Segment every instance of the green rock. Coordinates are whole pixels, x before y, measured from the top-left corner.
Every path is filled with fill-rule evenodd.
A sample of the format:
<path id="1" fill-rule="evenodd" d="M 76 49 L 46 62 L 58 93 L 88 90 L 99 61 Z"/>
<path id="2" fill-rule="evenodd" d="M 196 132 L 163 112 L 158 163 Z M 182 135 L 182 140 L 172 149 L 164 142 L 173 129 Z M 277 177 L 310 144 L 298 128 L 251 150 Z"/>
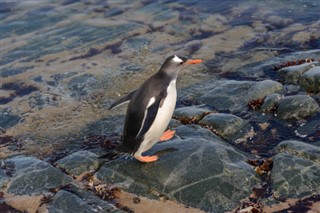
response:
<path id="1" fill-rule="evenodd" d="M 202 138 L 208 139 L 208 140 L 213 138 L 219 140 L 220 138 L 207 128 L 202 128 L 201 126 L 194 124 L 190 124 L 192 125 L 181 125 L 176 128 L 175 127 L 176 132 L 175 134 L 177 137 L 182 139 L 199 137 Z"/>
<path id="2" fill-rule="evenodd" d="M 89 213 L 104 212 L 108 212 L 101 209 L 95 208 L 84 200 L 74 194 L 67 191 L 61 190 L 54 196 L 54 199 L 52 203 L 48 205 L 48 207 L 49 213 L 60 213 L 64 212 L 73 213 Z"/>
<path id="3" fill-rule="evenodd" d="M 202 108 L 204 107 L 200 105 L 201 106 L 192 106 L 177 108 L 174 112 L 174 116 L 178 119 L 189 119 L 193 122 L 197 122 L 198 121 L 202 118 L 203 118 L 205 114 L 210 112 L 212 111 L 206 108 Z"/>
<path id="4" fill-rule="evenodd" d="M 204 126 L 211 129 L 212 131 L 221 136 L 227 140 L 236 143 L 237 140 L 241 140 L 242 139 L 252 130 L 252 126 L 240 117 L 231 114 L 221 113 L 213 113 L 204 117 L 199 123 L 202 126 Z"/>
<path id="5" fill-rule="evenodd" d="M 320 66 L 315 66 L 303 74 L 300 80 L 300 84 L 306 91 L 316 93 L 320 92 Z"/>
<path id="6" fill-rule="evenodd" d="M 282 99 L 279 103 L 279 105 L 277 111 L 277 116 L 282 119 L 288 120 L 295 119 L 301 119 L 309 117 L 319 110 L 319 106 L 315 100 L 311 97 L 306 95 L 295 95 L 293 96 L 287 96 Z"/>
<path id="7" fill-rule="evenodd" d="M 58 169 L 45 162 L 40 160 L 33 157 L 17 156 L 6 160 L 6 163 L 10 163 L 14 165 L 15 171 L 7 187 L 7 191 L 14 194 L 19 195 L 23 195 L 35 193 L 40 193 L 48 191 L 49 189 L 59 187 L 73 182 L 73 179 L 62 172 Z"/>
<path id="8" fill-rule="evenodd" d="M 316 193 L 320 193 L 320 164 L 308 159 L 294 155 L 285 153 L 280 153 L 275 156 L 273 162 L 273 168 L 271 174 L 271 185 L 276 195 L 285 198 L 299 198 Z"/>
<path id="9" fill-rule="evenodd" d="M 265 97 L 263 104 L 261 107 L 261 111 L 265 113 L 267 113 L 274 112 L 276 108 L 282 97 L 280 94 L 274 93 L 275 94 L 271 94 Z"/>
<path id="10" fill-rule="evenodd" d="M 285 140 L 278 144 L 276 148 L 277 153 L 286 153 L 307 159 L 319 164 L 320 164 L 320 146 L 316 146 L 312 144 L 307 143 L 295 140 Z"/>
<path id="11" fill-rule="evenodd" d="M 285 67 L 279 70 L 280 76 L 287 82 L 285 83 L 298 84 L 300 77 L 306 72 L 313 66 L 314 66 L 314 63 L 304 63 L 304 64 L 293 66 L 291 66 Z"/>
<path id="12" fill-rule="evenodd" d="M 77 176 L 83 173 L 83 172 L 87 172 L 98 169 L 100 165 L 100 162 L 97 155 L 91 152 L 87 151 L 79 151 L 77 152 L 72 154 L 64 158 L 59 160 L 57 163 L 58 167 L 62 168 L 63 169 L 68 173 L 72 175 Z"/>
<path id="13" fill-rule="evenodd" d="M 252 187 L 257 183 L 257 178 L 251 166 L 246 163 L 247 158 L 234 148 L 227 144 L 219 140 L 213 139 L 208 140 L 197 137 L 191 137 L 185 140 L 178 139 L 158 144 L 145 154 L 163 153 L 158 161 L 151 163 L 141 163 L 134 159 L 121 158 L 107 163 L 96 173 L 96 177 L 105 182 L 115 183 L 121 187 L 131 192 L 152 198 L 156 198 L 158 194 L 162 194 L 169 198 L 193 207 L 202 209 L 211 212 L 223 212 L 232 210 L 238 203 L 242 199 L 248 196 L 251 192 Z"/>

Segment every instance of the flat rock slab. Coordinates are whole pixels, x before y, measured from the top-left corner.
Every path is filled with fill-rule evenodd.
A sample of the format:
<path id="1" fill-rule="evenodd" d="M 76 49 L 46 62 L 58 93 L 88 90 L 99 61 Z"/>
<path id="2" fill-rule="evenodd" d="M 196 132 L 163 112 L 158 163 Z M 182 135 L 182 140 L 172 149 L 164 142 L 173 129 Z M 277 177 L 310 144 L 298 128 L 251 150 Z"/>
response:
<path id="1" fill-rule="evenodd" d="M 268 95 L 277 92 L 281 91 L 283 87 L 280 83 L 270 80 L 266 80 L 258 82 L 252 81 L 241 81 L 229 80 L 224 83 L 216 87 L 205 94 L 199 98 L 200 103 L 206 104 L 211 107 L 217 110 L 228 110 L 234 112 L 245 111 L 249 102 L 253 100 L 264 99 Z"/>
<path id="2" fill-rule="evenodd" d="M 83 173 L 84 172 L 86 172 L 98 169 L 100 165 L 100 160 L 98 159 L 98 155 L 88 151 L 78 151 L 64 158 L 59 160 L 57 163 L 58 167 L 63 169 L 68 173 L 72 175 L 77 176 Z"/>
<path id="3" fill-rule="evenodd" d="M 282 99 L 279 103 L 279 105 L 277 111 L 277 116 L 282 119 L 288 120 L 293 119 L 301 119 L 306 118 L 311 116 L 316 113 L 315 112 L 319 111 L 320 108 L 316 101 L 311 97 L 307 95 L 296 95 L 292 96 L 287 96 L 283 98 Z"/>
<path id="4" fill-rule="evenodd" d="M 14 172 L 7 186 L 6 192 L 18 195 L 24 195 L 29 194 L 46 192 L 50 189 L 65 185 L 73 182 L 73 179 L 62 172 L 58 169 L 45 162 L 40 160 L 33 157 L 19 156 L 5 160 L 5 163 L 13 165 L 14 169 Z"/>
<path id="5" fill-rule="evenodd" d="M 233 209 L 239 201 L 249 195 L 254 184 L 258 182 L 252 167 L 246 163 L 247 158 L 233 147 L 219 140 L 213 138 L 210 140 L 196 137 L 184 140 L 178 139 L 159 144 L 152 149 L 149 154 L 159 153 L 161 159 L 153 163 L 144 164 L 130 158 L 121 158 L 114 161 L 108 162 L 96 173 L 96 177 L 102 181 L 115 183 L 126 190 L 149 197 L 157 198 L 160 193 L 167 197 L 190 206 L 212 212 L 223 212 Z M 166 150 L 168 153 L 163 154 Z"/>

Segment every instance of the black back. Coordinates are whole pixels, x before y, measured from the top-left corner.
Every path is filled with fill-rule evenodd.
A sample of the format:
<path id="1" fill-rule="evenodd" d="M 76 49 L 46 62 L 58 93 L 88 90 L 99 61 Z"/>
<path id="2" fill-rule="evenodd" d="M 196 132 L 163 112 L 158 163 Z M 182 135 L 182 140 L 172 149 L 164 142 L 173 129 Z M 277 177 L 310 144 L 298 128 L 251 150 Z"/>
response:
<path id="1" fill-rule="evenodd" d="M 167 88 L 171 80 L 171 78 L 164 74 L 159 72 L 152 76 L 136 91 L 134 95 L 130 101 L 126 114 L 125 124 L 124 128 L 122 144 L 119 150 L 125 152 L 131 153 L 135 153 L 139 147 L 144 138 L 144 134 L 148 131 L 154 120 L 158 112 L 158 108 L 162 105 L 163 101 L 167 95 Z M 140 129 L 142 125 L 145 114 L 149 100 L 153 97 L 155 97 L 155 102 L 148 108 L 146 118 L 143 126 L 141 132 Z"/>

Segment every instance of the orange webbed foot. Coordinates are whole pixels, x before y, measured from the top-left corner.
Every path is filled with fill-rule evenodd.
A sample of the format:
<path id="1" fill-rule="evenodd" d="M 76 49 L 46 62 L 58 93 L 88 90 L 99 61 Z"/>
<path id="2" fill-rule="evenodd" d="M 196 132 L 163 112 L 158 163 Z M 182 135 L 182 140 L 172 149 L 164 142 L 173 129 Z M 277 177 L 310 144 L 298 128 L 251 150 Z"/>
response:
<path id="1" fill-rule="evenodd" d="M 160 138 L 160 141 L 165 141 L 171 139 L 174 135 L 176 131 L 172 130 L 167 130 L 167 132 L 166 130 Z"/>
<path id="2" fill-rule="evenodd" d="M 134 156 L 135 158 L 141 162 L 150 163 L 148 162 L 153 162 L 158 160 L 158 156 L 155 155 L 151 156 L 143 156 L 139 155 L 141 156 Z"/>

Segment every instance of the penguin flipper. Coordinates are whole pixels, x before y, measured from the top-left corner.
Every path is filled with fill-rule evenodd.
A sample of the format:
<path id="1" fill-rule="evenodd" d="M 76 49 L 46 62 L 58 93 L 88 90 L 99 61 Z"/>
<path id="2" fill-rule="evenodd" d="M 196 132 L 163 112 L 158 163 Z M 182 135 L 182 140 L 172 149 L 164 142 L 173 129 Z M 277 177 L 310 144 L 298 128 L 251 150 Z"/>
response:
<path id="1" fill-rule="evenodd" d="M 153 123 L 160 107 L 161 107 L 164 100 L 167 94 L 166 92 L 162 92 L 157 98 L 154 103 L 149 106 L 146 110 L 145 116 L 143 119 L 141 128 L 138 133 L 136 137 L 136 138 L 140 138 L 141 137 L 149 130 Z"/>
<path id="2" fill-rule="evenodd" d="M 113 103 L 109 108 L 109 110 L 110 110 L 121 105 L 126 103 L 129 102 L 134 95 L 136 91 L 135 89 L 134 91 L 132 91 L 126 95 L 122 97 Z"/>

